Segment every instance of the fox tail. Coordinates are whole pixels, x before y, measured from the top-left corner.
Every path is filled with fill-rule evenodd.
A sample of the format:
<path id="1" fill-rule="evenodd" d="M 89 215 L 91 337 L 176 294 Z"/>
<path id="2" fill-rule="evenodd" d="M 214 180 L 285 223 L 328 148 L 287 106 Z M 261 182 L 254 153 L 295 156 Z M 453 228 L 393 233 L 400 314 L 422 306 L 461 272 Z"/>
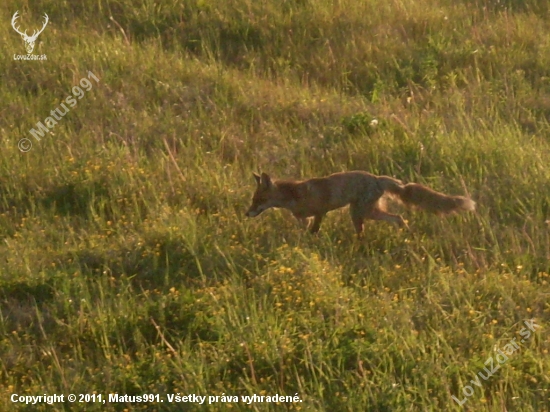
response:
<path id="1" fill-rule="evenodd" d="M 469 198 L 462 196 L 450 196 L 433 190 L 420 184 L 412 183 L 404 184 L 399 180 L 386 176 L 378 176 L 378 184 L 383 191 L 395 197 L 404 204 L 409 207 L 416 207 L 432 213 L 441 214 L 447 214 L 460 211 L 474 211 L 476 206 L 475 202 Z"/>

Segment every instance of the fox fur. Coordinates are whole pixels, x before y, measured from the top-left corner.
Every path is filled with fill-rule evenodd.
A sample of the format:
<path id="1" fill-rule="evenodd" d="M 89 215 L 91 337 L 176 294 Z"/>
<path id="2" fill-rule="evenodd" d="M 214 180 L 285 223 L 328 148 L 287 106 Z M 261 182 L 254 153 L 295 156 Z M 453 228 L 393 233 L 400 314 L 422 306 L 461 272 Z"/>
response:
<path id="1" fill-rule="evenodd" d="M 413 183 L 403 184 L 401 181 L 388 176 L 378 176 L 362 171 L 351 171 L 337 173 L 324 177 L 300 181 L 290 180 L 273 180 L 265 172 L 260 175 L 254 174 L 257 185 L 250 207 L 246 213 L 247 217 L 254 217 L 271 208 L 286 208 L 301 222 L 307 225 L 307 219 L 313 217 L 313 223 L 309 229 L 312 233 L 318 232 L 322 221 L 327 212 L 349 205 L 352 222 L 358 235 L 362 236 L 364 219 L 381 220 L 395 223 L 401 226 L 408 226 L 401 216 L 389 213 L 385 209 L 385 197 L 391 197 L 409 207 L 413 207 L 437 214 L 447 214 L 460 211 L 475 211 L 475 202 L 467 197 L 446 195 L 419 184 Z"/>

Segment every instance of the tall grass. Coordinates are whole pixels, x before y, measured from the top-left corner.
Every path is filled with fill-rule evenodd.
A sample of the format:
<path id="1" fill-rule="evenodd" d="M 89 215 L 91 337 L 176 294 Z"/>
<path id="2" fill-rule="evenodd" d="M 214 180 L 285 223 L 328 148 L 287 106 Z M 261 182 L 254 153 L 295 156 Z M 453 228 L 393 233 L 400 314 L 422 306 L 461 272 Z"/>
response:
<path id="1" fill-rule="evenodd" d="M 107 0 L 72 2 L 45 0 L 19 3 L 9 0 L 0 5 L 2 107 L 0 123 L 5 148 L 0 155 L 0 255 L 1 410 L 73 410 L 69 404 L 13 405 L 9 396 L 78 393 L 160 394 L 163 404 L 95 403 L 73 405 L 74 410 L 199 410 L 408 411 L 413 410 L 550 411 L 548 339 L 550 251 L 549 136 L 550 48 L 547 1 L 396 0 L 188 1 Z M 364 241 L 356 240 L 346 211 L 330 213 L 317 237 L 301 231 L 286 211 L 272 211 L 250 221 L 243 216 L 255 185 L 251 172 L 261 170 L 281 178 L 304 178 L 357 168 L 427 185 L 450 194 L 470 194 L 479 205 L 475 214 L 442 218 L 401 210 L 413 229 L 410 234 L 383 223 L 369 223 Z M 303 402 L 288 404 L 253 403 L 169 404 L 165 394 L 299 395 Z M 520 334 L 525 319 L 535 319 L 540 327 L 481 388 L 470 383 L 490 356 Z M 28 133 L 65 99 L 90 70 L 101 80 L 38 142 Z M 51 21 L 39 38 L 34 53 L 48 55 L 45 62 L 12 60 L 24 51 L 23 42 L 7 23 L 18 9 L 21 27 L 32 29 L 46 12 Z M 462 399 L 466 384 L 476 391 L 461 408 L 451 396 Z M 34 145 L 28 153 L 20 153 L 16 144 L 25 137 Z"/>

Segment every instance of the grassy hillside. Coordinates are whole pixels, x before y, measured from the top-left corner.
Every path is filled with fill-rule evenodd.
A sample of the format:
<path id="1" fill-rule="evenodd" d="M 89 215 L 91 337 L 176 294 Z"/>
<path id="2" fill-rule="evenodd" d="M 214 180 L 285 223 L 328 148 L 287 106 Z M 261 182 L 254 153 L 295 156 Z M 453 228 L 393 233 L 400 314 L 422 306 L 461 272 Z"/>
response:
<path id="1" fill-rule="evenodd" d="M 0 154 L 0 410 L 300 411 L 550 411 L 549 303 L 550 283 L 550 4 L 545 0 L 266 0 L 168 0 L 6 1 L 0 5 L 0 78 L 2 150 Z M 307 178 L 355 168 L 428 185 L 449 194 L 468 194 L 478 203 L 478 212 L 444 218 L 398 209 L 409 222 L 411 233 L 380 222 L 368 222 L 365 238 L 357 241 L 346 209 L 329 213 L 317 237 L 301 231 L 288 211 L 274 209 L 254 219 L 244 218 L 255 184 L 251 172 L 264 171 L 277 178 Z M 70 403 L 25 405 L 11 402 L 12 395 L 71 394 L 158 394 L 164 402 Z M 24 42 L 9 24 L 18 9 L 21 30 L 39 29 L 45 12 L 51 20 L 36 42 L 34 53 L 48 56 L 44 61 L 13 60 L 25 51 Z M 478 374 L 506 345 L 524 340 L 486 381 Z M 68 110 L 39 141 L 29 132 L 64 103 Z M 241 396 L 297 395 L 302 403 L 242 402 Z M 168 402 L 168 394 L 221 396 L 211 404 Z M 539 328 L 526 338 L 524 321 L 534 319 Z"/>

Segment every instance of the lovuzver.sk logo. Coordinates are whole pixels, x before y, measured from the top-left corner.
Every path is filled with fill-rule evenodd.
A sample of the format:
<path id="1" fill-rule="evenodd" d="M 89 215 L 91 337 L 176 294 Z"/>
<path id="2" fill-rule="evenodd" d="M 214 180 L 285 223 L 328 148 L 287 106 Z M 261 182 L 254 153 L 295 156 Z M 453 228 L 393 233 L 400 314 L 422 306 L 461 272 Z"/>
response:
<path id="1" fill-rule="evenodd" d="M 14 55 L 14 60 L 46 60 L 47 58 L 45 54 L 41 55 L 36 55 L 32 54 L 35 46 L 36 41 L 39 35 L 43 32 L 49 21 L 49 18 L 47 14 L 44 15 L 45 20 L 41 29 L 37 31 L 35 29 L 31 36 L 27 35 L 27 29 L 25 32 L 21 32 L 19 28 L 16 24 L 16 20 L 19 18 L 18 11 L 16 11 L 12 18 L 11 24 L 14 30 L 19 34 L 20 34 L 24 42 L 27 53 L 27 55 Z"/>

